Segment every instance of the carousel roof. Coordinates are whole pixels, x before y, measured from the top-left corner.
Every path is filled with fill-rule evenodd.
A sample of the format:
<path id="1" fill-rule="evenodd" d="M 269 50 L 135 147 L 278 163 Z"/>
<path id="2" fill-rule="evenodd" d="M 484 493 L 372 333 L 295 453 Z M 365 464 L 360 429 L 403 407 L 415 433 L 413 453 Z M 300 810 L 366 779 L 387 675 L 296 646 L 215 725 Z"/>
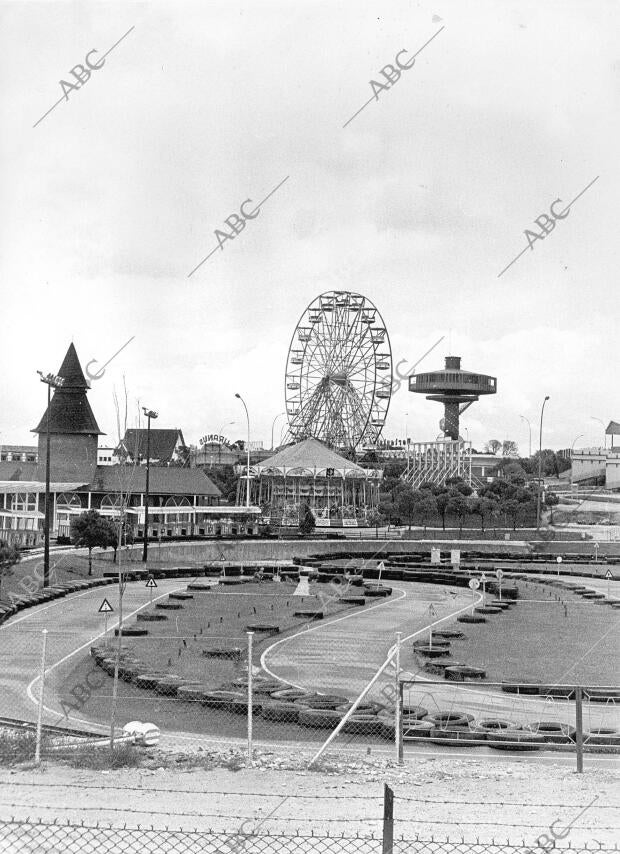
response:
<path id="1" fill-rule="evenodd" d="M 335 476 L 355 478 L 365 478 L 379 475 L 376 471 L 367 470 L 338 454 L 316 439 L 311 437 L 287 447 L 273 456 L 251 467 L 251 471 L 255 474 L 270 474 L 292 476 L 325 476 L 329 473 Z"/>

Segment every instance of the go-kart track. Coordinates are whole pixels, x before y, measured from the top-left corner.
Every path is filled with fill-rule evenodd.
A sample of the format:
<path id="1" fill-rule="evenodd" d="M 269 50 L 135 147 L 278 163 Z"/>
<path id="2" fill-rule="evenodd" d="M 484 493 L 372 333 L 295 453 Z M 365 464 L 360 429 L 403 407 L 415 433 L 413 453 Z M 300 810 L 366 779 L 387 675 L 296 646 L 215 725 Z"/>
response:
<path id="1" fill-rule="evenodd" d="M 482 596 L 469 590 L 421 582 L 401 581 L 391 584 L 392 594 L 389 598 L 293 630 L 264 648 L 259 660 L 265 674 L 300 689 L 337 694 L 354 700 L 377 672 L 393 648 L 397 632 L 401 633 L 403 650 L 410 649 L 413 639 L 427 637 L 430 624 L 437 630 L 458 625 L 455 618 L 479 604 Z M 24 611 L 0 627 L 0 653 L 4 662 L 0 676 L 0 716 L 35 721 L 39 689 L 42 629 L 49 629 L 43 723 L 106 732 L 106 716 L 92 712 L 87 702 L 79 712 L 62 710 L 61 697 L 67 693 L 67 679 L 80 661 L 88 660 L 90 646 L 103 636 L 102 619 L 98 609 L 104 595 L 118 614 L 118 593 L 115 585 L 88 590 Z M 464 711 L 478 718 L 508 719 L 520 725 L 536 720 L 574 722 L 574 702 L 505 694 L 500 689 L 470 684 L 439 683 L 425 673 L 405 667 L 404 679 L 416 677 L 415 686 L 406 686 L 405 703 L 425 706 L 430 713 Z M 124 625 L 132 625 L 138 612 L 150 608 L 149 593 L 142 582 L 129 582 L 123 598 Z M 618 727 L 620 719 L 616 704 L 584 703 L 584 728 Z M 201 732 L 163 730 L 164 737 L 188 740 L 240 741 L 219 731 L 211 733 L 203 720 Z M 159 579 L 152 604 L 186 588 L 192 578 Z M 406 745 L 406 750 L 441 752 L 462 752 L 462 748 L 419 743 Z M 388 668 L 373 689 L 373 698 L 394 681 L 393 670 Z M 330 732 L 323 728 L 298 740 L 321 742 Z M 270 743 L 295 740 L 295 735 L 279 736 L 275 727 Z M 591 756 L 588 761 L 614 763 L 613 757 Z M 127 718 L 120 703 L 117 720 L 122 727 Z M 574 761 L 570 756 L 553 753 L 554 761 Z M 471 750 L 499 756 L 487 747 L 476 747 Z M 618 595 L 620 582 L 612 581 L 611 595 Z M 117 624 L 116 619 L 109 619 L 110 634 Z M 391 750 L 386 742 L 379 750 Z M 597 582 L 585 581 L 595 589 Z M 210 597 L 218 594 L 215 587 Z"/>

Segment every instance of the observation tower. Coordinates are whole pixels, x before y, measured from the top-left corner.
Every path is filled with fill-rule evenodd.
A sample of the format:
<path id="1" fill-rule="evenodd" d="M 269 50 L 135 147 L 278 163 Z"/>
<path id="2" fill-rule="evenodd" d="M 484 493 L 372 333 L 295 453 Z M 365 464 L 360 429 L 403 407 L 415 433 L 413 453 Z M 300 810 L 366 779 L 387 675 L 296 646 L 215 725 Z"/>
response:
<path id="1" fill-rule="evenodd" d="M 444 417 L 440 422 L 440 428 L 445 437 L 455 441 L 459 440 L 459 423 L 460 415 L 483 395 L 495 394 L 497 390 L 497 382 L 495 377 L 461 370 L 461 356 L 446 356 L 445 361 L 445 369 L 433 372 L 416 374 L 409 377 L 409 392 L 425 394 L 428 400 L 436 401 L 444 404 Z"/>
<path id="2" fill-rule="evenodd" d="M 462 370 L 460 356 L 448 356 L 445 360 L 445 369 L 432 372 L 415 374 L 409 376 L 409 391 L 420 394 L 425 394 L 428 400 L 436 401 L 444 404 L 444 416 L 439 423 L 443 436 L 434 441 L 413 443 L 409 448 L 407 467 L 401 478 L 416 489 L 425 482 L 443 486 L 448 478 L 460 477 L 470 485 L 476 485 L 471 473 L 472 453 L 471 442 L 463 440 L 459 433 L 460 415 L 483 395 L 496 394 L 497 382 L 495 377 Z"/>

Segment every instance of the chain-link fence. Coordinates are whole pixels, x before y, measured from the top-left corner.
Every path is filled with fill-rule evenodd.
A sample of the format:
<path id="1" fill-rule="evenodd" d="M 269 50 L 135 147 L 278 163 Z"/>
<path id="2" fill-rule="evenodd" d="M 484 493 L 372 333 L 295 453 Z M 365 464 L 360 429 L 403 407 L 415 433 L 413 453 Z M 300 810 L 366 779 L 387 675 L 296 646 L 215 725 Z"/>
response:
<path id="1" fill-rule="evenodd" d="M 532 849 L 523 844 L 481 843 L 477 841 L 455 841 L 413 838 L 407 839 L 393 835 L 390 828 L 375 836 L 331 836 L 322 834 L 292 835 L 264 834 L 259 831 L 224 833 L 209 831 L 179 831 L 137 827 L 88 826 L 65 823 L 48 823 L 37 821 L 0 821 L 0 854 L 38 854 L 43 851 L 64 854 L 241 854 L 322 854 L 409 854 L 412 850 L 420 854 L 532 854 Z M 556 847 L 560 851 L 595 851 L 601 854 L 616 854 L 618 849 L 594 844 L 568 848 Z"/>

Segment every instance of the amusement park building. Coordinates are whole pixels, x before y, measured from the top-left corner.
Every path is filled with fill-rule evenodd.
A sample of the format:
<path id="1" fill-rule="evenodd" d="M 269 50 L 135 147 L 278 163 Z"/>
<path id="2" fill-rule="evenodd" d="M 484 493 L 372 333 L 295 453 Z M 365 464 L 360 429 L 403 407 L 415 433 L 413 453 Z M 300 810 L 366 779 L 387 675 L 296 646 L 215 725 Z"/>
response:
<path id="1" fill-rule="evenodd" d="M 51 536 L 69 536 L 71 518 L 94 508 L 104 516 L 118 517 L 121 507 L 136 537 L 142 536 L 144 530 L 146 487 L 146 467 L 139 464 L 139 453 L 134 464 L 114 465 L 98 465 L 98 437 L 101 433 L 86 397 L 89 386 L 83 374 L 75 349 L 71 344 L 59 372 L 66 382 L 54 391 L 49 411 L 44 414 L 35 432 L 39 434 L 38 461 L 44 461 L 48 416 L 51 442 L 50 492 L 51 496 Z M 220 505 L 221 492 L 202 470 L 151 464 L 149 498 L 149 537 L 158 538 L 255 534 L 260 511 L 257 507 L 243 508 Z M 45 463 L 7 459 L 0 462 L 0 539 L 22 546 L 39 545 L 43 534 L 45 482 Z M 178 431 L 174 432 L 168 444 L 174 449 Z"/>
<path id="2" fill-rule="evenodd" d="M 269 519 L 270 524 L 298 526 L 300 506 L 306 503 L 311 509 L 318 527 L 347 527 L 365 524 L 369 512 L 377 508 L 382 471 L 365 469 L 341 456 L 316 439 L 308 438 L 299 443 L 289 446 L 260 463 L 250 466 L 251 490 L 251 503 L 261 507 L 264 519 Z M 245 476 L 239 480 L 237 503 L 242 504 L 245 493 Z"/>

